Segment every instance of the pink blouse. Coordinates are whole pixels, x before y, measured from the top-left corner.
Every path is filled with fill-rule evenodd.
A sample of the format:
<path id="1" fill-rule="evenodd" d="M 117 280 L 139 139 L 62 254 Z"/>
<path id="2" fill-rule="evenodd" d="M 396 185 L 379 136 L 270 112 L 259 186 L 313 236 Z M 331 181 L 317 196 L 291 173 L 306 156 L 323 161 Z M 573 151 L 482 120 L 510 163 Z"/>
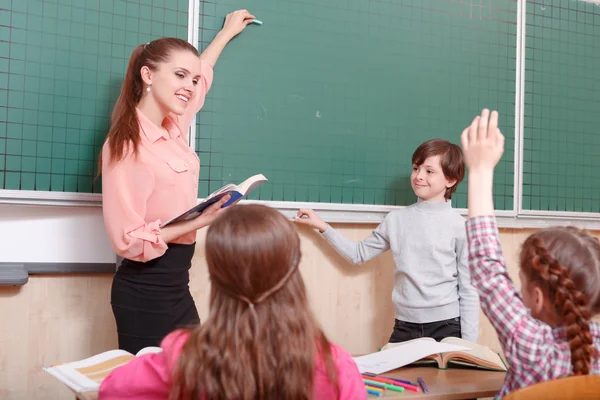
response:
<path id="1" fill-rule="evenodd" d="M 145 262 L 163 255 L 167 249 L 167 245 L 161 237 L 160 232 L 161 223 L 174 217 L 194 206 L 197 200 L 197 189 L 200 163 L 195 151 L 190 148 L 187 139 L 188 130 L 195 115 L 202 107 L 213 80 L 213 71 L 210 65 L 203 63 L 201 69 L 201 78 L 194 96 L 190 101 L 184 114 L 180 116 L 170 114 L 162 123 L 167 132 L 155 125 L 138 108 L 137 113 L 140 126 L 141 139 L 137 156 L 131 151 L 119 162 L 109 162 L 111 158 L 109 146 L 104 144 L 102 152 L 102 196 L 104 221 L 108 236 L 117 254 L 130 260 Z M 192 244 L 196 239 L 196 232 L 191 232 L 172 241 L 173 243 Z"/>
<path id="2" fill-rule="evenodd" d="M 161 345 L 163 352 L 141 355 L 128 363 L 112 371 L 102 382 L 99 389 L 99 400 L 167 400 L 172 383 L 171 373 L 189 335 L 187 332 L 175 331 L 165 337 Z M 331 353 L 336 369 L 339 388 L 339 396 L 335 396 L 335 388 L 329 380 L 326 367 L 321 357 L 318 358 L 315 370 L 313 391 L 315 400 L 367 400 L 367 393 L 363 381 L 356 364 L 348 352 L 336 345 L 331 344 Z"/>

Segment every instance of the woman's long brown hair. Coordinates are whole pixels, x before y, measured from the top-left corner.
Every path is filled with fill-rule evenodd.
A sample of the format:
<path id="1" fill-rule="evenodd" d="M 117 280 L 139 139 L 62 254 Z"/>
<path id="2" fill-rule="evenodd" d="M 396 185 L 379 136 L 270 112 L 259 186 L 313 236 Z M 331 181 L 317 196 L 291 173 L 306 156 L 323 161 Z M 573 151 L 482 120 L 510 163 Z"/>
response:
<path id="1" fill-rule="evenodd" d="M 189 51 L 198 55 L 197 49 L 187 41 L 177 38 L 161 38 L 145 44 L 138 45 L 131 54 L 120 94 L 113 109 L 111 120 L 111 126 L 107 137 L 112 161 L 118 161 L 123 158 L 127 149 L 137 155 L 140 139 L 140 131 L 136 111 L 136 107 L 141 99 L 144 88 L 144 83 L 141 76 L 141 67 L 146 66 L 151 70 L 156 70 L 160 62 L 166 62 L 174 51 Z M 100 175 L 102 165 L 102 154 L 100 154 L 98 169 Z M 131 145 L 131 150 L 127 147 Z"/>
<path id="2" fill-rule="evenodd" d="M 337 389 L 337 376 L 328 340 L 311 312 L 304 283 L 298 268 L 301 256 L 299 238 L 291 222 L 275 209 L 259 205 L 239 205 L 227 210 L 211 224 L 206 237 L 206 256 L 211 282 L 209 316 L 203 324 L 191 330 L 174 370 L 171 400 L 222 399 L 250 400 L 271 399 L 304 400 L 312 399 L 315 368 L 326 368 L 330 380 Z"/>
<path id="3" fill-rule="evenodd" d="M 554 303 L 556 312 L 565 328 L 570 347 L 573 375 L 584 375 L 589 374 L 592 359 L 598 356 L 590 330 L 590 316 L 600 312 L 600 241 L 584 231 L 573 227 L 555 227 L 541 230 L 533 234 L 524 242 L 520 257 L 521 269 L 530 284 L 534 284 L 541 288 L 547 298 Z"/>

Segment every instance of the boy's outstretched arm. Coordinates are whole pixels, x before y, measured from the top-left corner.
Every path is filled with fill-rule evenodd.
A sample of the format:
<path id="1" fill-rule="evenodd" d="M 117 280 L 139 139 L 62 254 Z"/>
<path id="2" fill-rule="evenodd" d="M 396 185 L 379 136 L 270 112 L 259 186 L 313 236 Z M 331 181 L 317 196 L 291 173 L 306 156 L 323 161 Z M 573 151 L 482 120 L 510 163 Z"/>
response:
<path id="1" fill-rule="evenodd" d="M 385 252 L 390 248 L 386 222 L 388 217 L 374 230 L 370 236 L 357 243 L 345 237 L 335 230 L 321 219 L 313 210 L 307 209 L 301 209 L 294 220 L 296 223 L 310 226 L 318 230 L 341 255 L 354 264 L 361 264 Z"/>

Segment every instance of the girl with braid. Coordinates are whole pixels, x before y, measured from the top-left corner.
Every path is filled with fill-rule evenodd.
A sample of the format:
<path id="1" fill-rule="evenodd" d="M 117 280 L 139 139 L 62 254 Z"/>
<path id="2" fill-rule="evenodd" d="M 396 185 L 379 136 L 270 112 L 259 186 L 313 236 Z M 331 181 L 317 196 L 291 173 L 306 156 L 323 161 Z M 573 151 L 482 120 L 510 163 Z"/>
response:
<path id="1" fill-rule="evenodd" d="M 241 205 L 226 210 L 212 222 L 207 233 L 205 251 L 211 284 L 209 315 L 205 323 L 190 329 L 173 331 L 162 342 L 163 352 L 141 355 L 113 371 L 101 384 L 99 394 L 100 400 L 258 400 L 277 399 L 300 400 L 367 400 L 367 393 L 355 362 L 346 351 L 328 340 L 311 312 L 304 282 L 298 268 L 301 256 L 300 241 L 292 223 L 275 209 L 260 205 Z"/>
<path id="2" fill-rule="evenodd" d="M 494 168 L 503 154 L 504 138 L 498 127 L 498 114 L 484 109 L 463 132 L 461 139 L 469 172 L 468 187 L 468 211 L 467 232 L 469 251 L 469 264 L 473 284 L 479 292 L 481 306 L 497 333 L 510 367 L 503 386 L 497 396 L 499 398 L 514 390 L 540 382 L 573 375 L 600 374 L 600 324 L 589 319 L 600 312 L 600 242 L 584 231 L 573 227 L 556 227 L 539 230 L 526 239 L 522 247 L 520 259 L 521 296 L 517 291 L 508 275 L 501 248 L 494 212 L 492 189 Z"/>

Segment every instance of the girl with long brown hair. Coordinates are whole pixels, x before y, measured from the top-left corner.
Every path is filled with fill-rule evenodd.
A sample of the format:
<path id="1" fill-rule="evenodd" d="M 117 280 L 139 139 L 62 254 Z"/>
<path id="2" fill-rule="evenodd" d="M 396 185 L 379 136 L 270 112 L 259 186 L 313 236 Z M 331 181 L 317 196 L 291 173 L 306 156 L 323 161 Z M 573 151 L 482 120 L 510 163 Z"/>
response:
<path id="1" fill-rule="evenodd" d="M 473 284 L 479 291 L 483 311 L 495 328 L 509 364 L 509 369 L 503 386 L 496 398 L 501 398 L 511 391 L 540 382 L 571 375 L 600 374 L 600 325 L 590 319 L 600 313 L 600 241 L 583 230 L 572 227 L 555 227 L 539 230 L 527 238 L 523 244 L 520 257 L 521 296 L 517 291 L 508 275 L 500 244 L 498 229 L 495 221 L 492 189 L 494 168 L 503 153 L 504 138 L 498 128 L 498 113 L 484 110 L 464 132 L 461 138 L 469 173 L 467 234 L 469 242 L 469 260 Z"/>
<path id="2" fill-rule="evenodd" d="M 365 399 L 367 395 L 361 376 L 351 356 L 340 347 L 329 342 L 312 313 L 302 277 L 298 269 L 301 255 L 299 238 L 291 222 L 276 210 L 262 205 L 242 205 L 228 210 L 214 220 L 208 230 L 205 249 L 211 285 L 209 318 L 202 324 L 192 329 L 175 331 L 166 337 L 162 344 L 163 352 L 141 356 L 114 371 L 105 379 L 100 388 L 100 399 L 117 399 L 196 400 L 203 399 L 254 400 L 269 399 L 306 400 Z"/>
<path id="3" fill-rule="evenodd" d="M 185 40 L 174 38 L 162 38 L 137 46 L 131 55 L 121 92 L 113 111 L 110 131 L 102 150 L 100 161 L 103 191 L 103 213 L 107 234 L 117 254 L 124 258 L 114 277 L 111 295 L 111 303 L 116 322 L 120 348 L 135 353 L 144 347 L 157 345 L 172 329 L 199 322 L 199 317 L 188 287 L 190 266 L 194 250 L 197 230 L 208 225 L 220 211 L 220 206 L 229 198 L 224 198 L 197 218 L 160 228 L 163 222 L 195 206 L 198 192 L 199 159 L 188 144 L 187 135 L 192 120 L 203 104 L 213 79 L 213 67 L 226 44 L 252 22 L 254 16 L 245 10 L 239 10 L 227 15 L 223 28 L 200 56 L 197 49 Z"/>

